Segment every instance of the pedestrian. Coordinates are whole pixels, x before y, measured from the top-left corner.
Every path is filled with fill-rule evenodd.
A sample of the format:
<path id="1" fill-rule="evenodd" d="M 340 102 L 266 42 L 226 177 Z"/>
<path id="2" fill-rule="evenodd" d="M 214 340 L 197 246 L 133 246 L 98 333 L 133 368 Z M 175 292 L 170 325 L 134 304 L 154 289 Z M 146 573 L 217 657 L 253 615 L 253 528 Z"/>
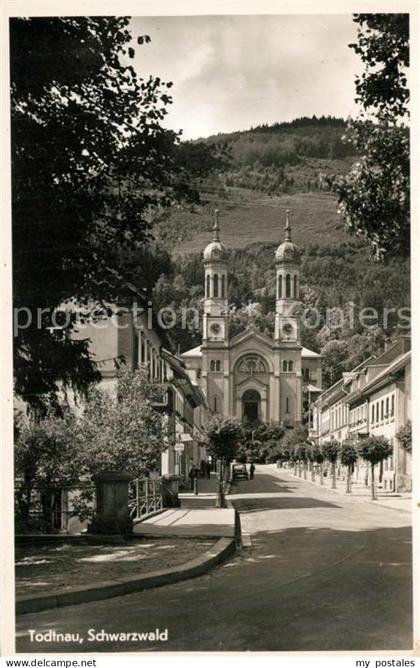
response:
<path id="1" fill-rule="evenodd" d="M 206 466 L 206 473 L 207 479 L 210 479 L 211 475 L 211 465 L 210 461 L 207 461 Z"/>
<path id="2" fill-rule="evenodd" d="M 194 481 L 198 476 L 198 470 L 196 466 L 194 465 L 193 465 L 190 470 L 189 474 L 191 486 L 192 491 L 194 488 Z"/>
<path id="3" fill-rule="evenodd" d="M 252 462 L 250 466 L 250 479 L 252 480 L 254 477 L 255 470 L 255 466 L 253 462 Z"/>

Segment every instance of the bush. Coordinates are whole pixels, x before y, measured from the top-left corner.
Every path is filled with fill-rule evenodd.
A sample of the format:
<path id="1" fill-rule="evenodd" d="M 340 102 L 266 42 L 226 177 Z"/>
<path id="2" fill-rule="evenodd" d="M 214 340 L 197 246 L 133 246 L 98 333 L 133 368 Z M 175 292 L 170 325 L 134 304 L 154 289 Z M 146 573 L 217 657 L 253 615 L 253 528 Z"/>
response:
<path id="1" fill-rule="evenodd" d="M 402 447 L 408 452 L 412 453 L 412 425 L 411 420 L 408 420 L 406 424 L 400 428 L 396 435 L 396 437 Z"/>

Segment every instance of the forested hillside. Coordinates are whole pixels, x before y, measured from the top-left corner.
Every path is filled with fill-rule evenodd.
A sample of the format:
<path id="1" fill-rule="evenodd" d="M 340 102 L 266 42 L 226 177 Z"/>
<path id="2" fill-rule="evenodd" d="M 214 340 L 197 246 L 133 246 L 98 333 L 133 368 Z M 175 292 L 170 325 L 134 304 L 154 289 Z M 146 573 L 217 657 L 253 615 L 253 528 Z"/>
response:
<path id="1" fill-rule="evenodd" d="M 274 248 L 284 239 L 285 210 L 290 208 L 293 239 L 302 250 L 301 300 L 305 309 L 315 308 L 320 315 L 316 323 L 307 322 L 302 325 L 302 344 L 324 355 L 324 381 L 327 386 L 338 379 L 343 371 L 351 369 L 370 354 L 377 352 L 400 331 L 409 331 L 407 318 L 410 294 L 409 260 L 396 257 L 388 262 L 373 262 L 367 245 L 348 234 L 337 211 L 337 199 L 331 188 L 331 177 L 346 173 L 357 158 L 343 139 L 345 124 L 343 120 L 330 118 L 303 118 L 292 122 L 254 128 L 249 131 L 211 137 L 183 146 L 185 165 L 195 163 L 196 186 L 200 193 L 200 203 L 176 206 L 158 222 L 157 228 L 162 239 L 173 249 L 173 272 L 160 278 L 155 288 L 155 306 L 170 306 L 178 312 L 177 325 L 170 333 L 182 351 L 201 343 L 201 330 L 191 318 L 186 328 L 181 326 L 181 309 L 193 307 L 201 312 L 203 293 L 202 250 L 210 240 L 214 208 L 220 211 L 221 237 L 229 253 L 230 283 L 230 332 L 234 334 L 245 328 L 251 317 L 263 331 L 272 335 L 274 328 L 275 288 Z M 360 321 L 359 314 L 363 308 L 374 308 L 378 317 Z M 212 168 L 199 170 L 207 162 Z M 394 309 L 387 316 L 385 309 Z"/>

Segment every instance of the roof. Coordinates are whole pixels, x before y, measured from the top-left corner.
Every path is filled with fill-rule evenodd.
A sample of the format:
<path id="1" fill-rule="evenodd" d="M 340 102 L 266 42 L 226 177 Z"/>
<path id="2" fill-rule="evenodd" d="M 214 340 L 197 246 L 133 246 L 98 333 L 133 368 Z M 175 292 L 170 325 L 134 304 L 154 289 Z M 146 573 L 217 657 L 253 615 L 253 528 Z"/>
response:
<path id="1" fill-rule="evenodd" d="M 410 361 L 411 355 L 411 351 L 408 351 L 398 357 L 361 389 L 356 390 L 347 396 L 346 404 L 359 399 L 364 398 L 375 392 L 388 383 L 394 381 L 393 375 L 402 369 Z"/>
<path id="2" fill-rule="evenodd" d="M 322 356 L 321 355 L 304 347 L 302 347 L 301 356 L 307 358 L 319 358 Z"/>
<path id="3" fill-rule="evenodd" d="M 186 351 L 180 355 L 182 357 L 202 357 L 202 350 L 201 345 Z M 303 347 L 301 351 L 302 357 L 309 358 L 319 358 L 322 356 L 317 353 L 308 349 Z M 243 334 L 246 330 L 243 330 L 245 331 L 239 334 Z"/>
<path id="4" fill-rule="evenodd" d="M 202 352 L 201 345 L 198 346 L 192 349 L 188 350 L 181 354 L 181 357 L 200 357 L 202 356 Z"/>
<path id="5" fill-rule="evenodd" d="M 322 392 L 322 389 L 311 384 L 309 384 L 306 388 L 308 392 Z"/>

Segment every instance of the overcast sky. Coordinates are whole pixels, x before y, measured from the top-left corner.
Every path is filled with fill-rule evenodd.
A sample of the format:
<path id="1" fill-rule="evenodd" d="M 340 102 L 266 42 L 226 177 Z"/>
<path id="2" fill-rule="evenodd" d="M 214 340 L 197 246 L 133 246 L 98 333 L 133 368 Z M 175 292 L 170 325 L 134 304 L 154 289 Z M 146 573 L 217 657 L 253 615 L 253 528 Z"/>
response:
<path id="1" fill-rule="evenodd" d="M 136 49 L 134 66 L 141 76 L 155 75 L 174 84 L 171 90 L 174 102 L 170 107 L 166 125 L 176 130 L 183 129 L 184 138 L 204 137 L 215 133 L 246 129 L 259 124 L 286 121 L 306 115 L 332 115 L 346 118 L 356 112 L 354 101 L 354 75 L 362 70 L 360 59 L 347 45 L 356 38 L 356 27 L 350 15 L 322 15 L 318 16 L 288 15 L 266 16 L 235 16 L 134 18 L 132 22 L 134 36 L 147 34 L 152 38 L 150 43 Z"/>

